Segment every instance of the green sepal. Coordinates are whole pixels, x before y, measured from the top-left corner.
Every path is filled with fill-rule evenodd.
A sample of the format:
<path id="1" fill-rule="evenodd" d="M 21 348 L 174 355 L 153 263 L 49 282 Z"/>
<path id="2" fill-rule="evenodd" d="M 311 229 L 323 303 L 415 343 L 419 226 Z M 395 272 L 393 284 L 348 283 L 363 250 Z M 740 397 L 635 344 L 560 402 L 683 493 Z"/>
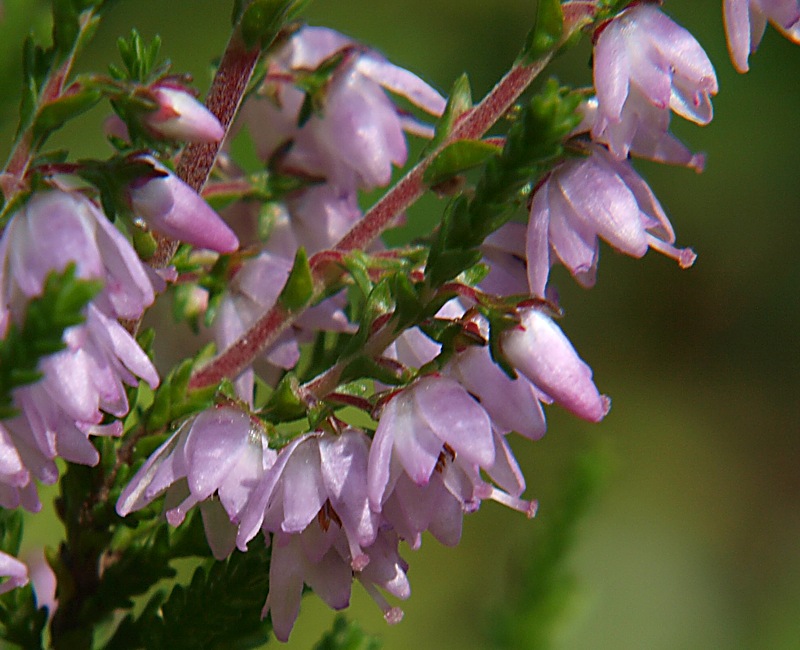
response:
<path id="1" fill-rule="evenodd" d="M 278 298 L 278 303 L 288 310 L 293 311 L 306 306 L 313 296 L 314 286 L 314 281 L 307 255 L 304 248 L 300 247 L 296 253 L 291 271 L 285 285 Z"/>
<path id="2" fill-rule="evenodd" d="M 425 170 L 423 177 L 423 182 L 428 185 L 433 186 L 449 180 L 459 174 L 483 164 L 491 157 L 498 154 L 502 148 L 494 144 L 479 140 L 459 140 L 448 145 L 436 155 Z"/>
<path id="3" fill-rule="evenodd" d="M 292 0 L 254 0 L 245 8 L 241 18 L 241 33 L 245 44 L 249 49 L 258 46 L 263 48 L 268 46 L 273 41 L 287 17 L 289 11 L 294 3 Z"/>
<path id="4" fill-rule="evenodd" d="M 299 392 L 300 384 L 294 373 L 288 372 L 280 381 L 267 402 L 263 410 L 263 414 L 269 421 L 288 421 L 298 419 L 306 414 L 307 407 Z"/>
<path id="5" fill-rule="evenodd" d="M 529 64 L 549 53 L 558 47 L 563 37 L 564 18 L 560 0 L 538 0 L 536 23 L 526 39 L 526 43 L 520 56 L 522 64 Z"/>
<path id="6" fill-rule="evenodd" d="M 473 106 L 471 90 L 469 79 L 466 74 L 462 74 L 456 79 L 451 90 L 444 112 L 435 125 L 435 135 L 423 150 L 422 157 L 426 157 L 442 145 L 450 134 L 458 118 Z"/>
<path id="7" fill-rule="evenodd" d="M 500 345 L 500 338 L 502 333 L 519 325 L 519 318 L 508 313 L 503 313 L 492 311 L 486 311 L 485 314 L 489 322 L 489 346 L 491 358 L 509 378 L 513 380 L 517 378 L 517 374 L 515 369 L 505 356 Z"/>
<path id="8" fill-rule="evenodd" d="M 331 629 L 325 633 L 318 643 L 314 646 L 314 650 L 380 650 L 382 643 L 379 638 L 369 635 L 363 631 L 357 623 L 348 621 L 344 615 L 339 614 L 335 618 Z"/>
<path id="9" fill-rule="evenodd" d="M 63 95 L 57 99 L 42 106 L 37 115 L 32 126 L 34 139 L 37 143 L 42 143 L 51 133 L 60 128 L 68 121 L 93 107 L 102 99 L 102 93 L 97 89 L 86 87 L 73 93 Z"/>

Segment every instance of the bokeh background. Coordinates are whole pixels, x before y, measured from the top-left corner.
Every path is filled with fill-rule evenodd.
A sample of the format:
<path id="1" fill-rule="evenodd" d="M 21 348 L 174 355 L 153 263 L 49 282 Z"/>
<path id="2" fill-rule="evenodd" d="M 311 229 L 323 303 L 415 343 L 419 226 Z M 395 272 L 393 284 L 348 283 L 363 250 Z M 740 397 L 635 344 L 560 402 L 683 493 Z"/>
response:
<path id="1" fill-rule="evenodd" d="M 598 385 L 615 403 L 604 423 L 591 426 L 550 408 L 548 436 L 534 444 L 521 440 L 515 447 L 529 482 L 528 495 L 540 499 L 539 517 L 531 521 L 491 503 L 466 519 L 461 545 L 451 550 L 428 538 L 419 551 L 405 550 L 413 592 L 401 624 L 389 629 L 368 597 L 356 586 L 350 615 L 384 639 L 386 650 L 419 647 L 447 650 L 490 647 L 486 634 L 494 610 L 524 588 L 519 577 L 563 499 L 575 457 L 589 450 L 604 462 L 605 480 L 583 520 L 567 563 L 574 580 L 573 592 L 554 629 L 554 649 L 800 648 L 800 369 L 800 265 L 796 259 L 800 250 L 800 51 L 769 29 L 748 75 L 736 74 L 727 55 L 718 2 L 669 0 L 664 9 L 693 32 L 715 62 L 720 84 L 713 123 L 703 129 L 674 119 L 674 130 L 695 149 L 709 153 L 705 174 L 638 163 L 671 217 L 681 245 L 692 245 L 699 255 L 696 265 L 686 272 L 653 252 L 639 262 L 603 249 L 598 285 L 587 293 L 562 273 L 554 275 L 567 314 L 561 324 L 594 371 Z M 482 96 L 511 63 L 536 11 L 533 0 L 315 0 L 306 14 L 310 23 L 330 25 L 381 50 L 394 61 L 414 70 L 445 92 L 461 71 L 468 71 L 476 98 Z M 158 32 L 176 69 L 191 71 L 201 91 L 209 87 L 211 61 L 225 46 L 231 3 L 220 0 L 125 0 L 112 12 L 79 62 L 81 71 L 113 59 L 116 39 L 135 25 L 148 38 Z M 19 93 L 21 37 L 28 29 L 47 34 L 46 6 L 37 0 L 5 0 L 5 16 L 0 26 L 0 151 L 5 158 L 12 135 Z M 310 648 L 334 616 L 313 596 L 307 598 L 288 648 Z M 99 128 L 106 107 L 87 114 L 79 131 L 52 144 L 71 148 L 76 156 L 109 154 Z M 589 49 L 585 44 L 558 60 L 550 71 L 565 83 L 590 84 Z M 429 198 L 409 214 L 411 229 L 423 227 L 443 205 Z M 38 524 L 32 534 L 43 541 L 53 534 Z"/>

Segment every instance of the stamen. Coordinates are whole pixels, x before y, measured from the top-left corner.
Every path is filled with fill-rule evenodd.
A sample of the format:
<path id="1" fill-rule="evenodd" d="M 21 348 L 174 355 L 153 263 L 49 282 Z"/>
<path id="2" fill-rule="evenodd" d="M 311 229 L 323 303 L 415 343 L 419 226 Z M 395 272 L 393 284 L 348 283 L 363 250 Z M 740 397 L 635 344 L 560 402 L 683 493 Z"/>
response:
<path id="1" fill-rule="evenodd" d="M 678 262 L 681 268 L 685 269 L 691 267 L 694 263 L 697 257 L 694 251 L 690 248 L 677 248 L 647 233 L 647 240 L 650 247 L 651 248 Z"/>

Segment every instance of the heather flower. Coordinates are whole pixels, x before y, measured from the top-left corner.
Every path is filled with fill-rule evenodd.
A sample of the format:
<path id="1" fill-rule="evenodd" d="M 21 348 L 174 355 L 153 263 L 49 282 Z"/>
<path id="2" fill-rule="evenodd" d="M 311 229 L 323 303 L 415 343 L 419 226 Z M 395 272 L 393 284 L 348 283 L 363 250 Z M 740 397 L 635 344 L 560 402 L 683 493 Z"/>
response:
<path id="1" fill-rule="evenodd" d="M 673 246 L 675 235 L 667 216 L 645 181 L 635 173 L 628 161 L 614 159 L 603 146 L 590 146 L 588 157 L 569 160 L 555 168 L 535 192 L 531 206 L 527 235 L 528 277 L 532 294 L 544 298 L 550 268 L 556 260 L 560 260 L 581 285 L 588 287 L 594 285 L 599 254 L 598 236 L 618 250 L 634 257 L 642 257 L 650 247 L 678 261 L 683 269 L 691 266 L 696 257 L 691 249 L 679 249 Z"/>
<path id="2" fill-rule="evenodd" d="M 137 319 L 154 300 L 153 284 L 144 266 L 131 245 L 90 200 L 78 193 L 55 190 L 36 194 L 13 216 L 0 243 L 0 302 L 15 320 L 21 318 L 28 300 L 42 293 L 46 277 L 52 271 L 62 271 L 71 263 L 75 264 L 78 278 L 103 280 L 105 289 L 92 302 L 113 318 Z"/>
<path id="3" fill-rule="evenodd" d="M 276 453 L 268 448 L 264 430 L 245 413 L 231 407 L 219 407 L 206 410 L 183 424 L 142 466 L 121 494 L 116 506 L 117 512 L 122 516 L 142 508 L 163 494 L 167 494 L 165 506 L 167 520 L 173 527 L 181 524 L 190 508 L 200 503 L 207 537 L 215 557 L 222 560 L 233 548 L 237 521 L 255 487 L 265 472 L 275 461 Z M 216 505 L 202 504 L 209 500 L 218 500 L 228 518 L 221 517 Z"/>
<path id="4" fill-rule="evenodd" d="M 368 477 L 369 504 L 374 511 L 379 511 L 402 471 L 417 485 L 427 485 L 444 450 L 452 450 L 461 461 L 481 467 L 491 466 L 494 461 L 495 449 L 489 417 L 477 402 L 455 381 L 446 377 L 430 376 L 416 382 L 390 399 L 383 409 L 370 451 Z"/>
<path id="5" fill-rule="evenodd" d="M 661 163 L 684 166 L 695 169 L 698 173 L 704 170 L 705 158 L 704 154 L 695 154 L 669 131 L 671 113 L 668 109 L 655 107 L 636 87 L 632 87 L 626 100 L 618 122 L 613 122 L 600 112 L 597 98 L 593 97 L 584 102 L 580 108 L 583 118 L 581 125 L 576 129 L 577 133 L 591 130 L 592 140 L 607 145 L 611 153 L 618 159 L 626 159 L 629 154 Z"/>
<path id="6" fill-rule="evenodd" d="M 749 70 L 748 57 L 757 50 L 769 21 L 785 36 L 794 42 L 800 44 L 800 2 L 796 0 L 723 0 L 723 17 L 730 56 L 736 70 L 743 73 Z"/>
<path id="7" fill-rule="evenodd" d="M 154 111 L 144 114 L 141 119 L 143 123 L 152 133 L 161 138 L 190 142 L 218 142 L 224 137 L 225 131 L 217 118 L 184 88 L 161 84 L 150 88 L 150 94 L 158 106 Z"/>
<path id="8" fill-rule="evenodd" d="M 621 13 L 602 28 L 596 38 L 594 53 L 594 83 L 601 113 L 611 124 L 620 123 L 625 103 L 635 86 L 649 102 L 661 109 L 668 108 L 685 118 L 700 124 L 707 124 L 712 118 L 710 95 L 716 94 L 718 88 L 714 69 L 706 53 L 689 32 L 675 23 L 652 4 L 638 4 Z"/>
<path id="9" fill-rule="evenodd" d="M 309 527 L 302 532 L 293 534 L 278 532 L 272 536 L 269 589 L 262 616 L 270 615 L 275 635 L 281 641 L 287 641 L 299 613 L 303 585 L 307 584 L 327 605 L 336 610 L 349 606 L 352 581 L 356 577 L 384 613 L 385 620 L 392 625 L 402 620 L 402 610 L 389 605 L 379 588 L 400 599 L 407 599 L 411 591 L 406 575 L 407 565 L 398 554 L 398 537 L 391 531 L 380 531 L 371 546 L 364 551 L 369 561 L 364 568 L 354 573 L 350 565 L 346 549 L 340 544 L 330 544 L 320 556 L 314 549 L 325 532 L 316 527 Z"/>
<path id="10" fill-rule="evenodd" d="M 281 450 L 275 463 L 266 474 L 254 492 L 242 516 L 237 543 L 243 551 L 248 541 L 255 536 L 260 528 L 265 532 L 282 533 L 301 533 L 311 526 L 316 532 L 305 544 L 315 559 L 321 559 L 339 537 L 343 538 L 352 570 L 362 570 L 370 560 L 362 550 L 374 542 L 378 528 L 378 516 L 370 510 L 367 500 L 367 462 L 369 451 L 369 441 L 363 433 L 354 429 L 347 429 L 338 435 L 311 433 L 297 438 Z"/>
<path id="11" fill-rule="evenodd" d="M 292 147 L 282 163 L 287 169 L 324 177 L 341 192 L 359 187 L 367 189 L 389 183 L 392 164 L 402 165 L 408 155 L 403 131 L 430 133 L 419 128 L 396 108 L 384 92 L 384 88 L 403 96 L 430 114 L 441 115 L 446 102 L 440 94 L 415 75 L 390 63 L 375 52 L 362 50 L 341 34 L 326 28 L 305 27 L 295 34 L 273 62 L 263 89 L 264 98 L 253 97 L 243 109 L 243 120 L 250 126 L 260 155 L 267 160 L 281 143 L 292 142 Z M 293 77 L 313 70 L 338 53 L 342 57 L 322 93 L 318 110 L 301 126 L 297 123 L 305 94 L 292 85 Z"/>
<path id="12" fill-rule="evenodd" d="M 6 578 L 4 582 L 0 585 L 0 594 L 5 593 L 15 588 L 26 585 L 29 581 L 28 572 L 26 565 L 15 558 L 1 551 L 0 552 L 0 577 Z"/>
<path id="13" fill-rule="evenodd" d="M 129 186 L 128 193 L 134 216 L 141 219 L 155 230 L 171 238 L 185 242 L 197 247 L 213 250 L 222 253 L 231 253 L 240 246 L 236 235 L 208 204 L 189 186 L 153 159 L 147 160 L 161 176 L 142 177 Z"/>
<path id="14" fill-rule="evenodd" d="M 483 261 L 489 265 L 489 272 L 479 285 L 482 290 L 492 294 L 501 295 L 528 294 L 528 288 L 525 252 L 525 224 L 510 222 L 505 224 L 486 238 L 480 248 L 483 255 Z"/>
<path id="15" fill-rule="evenodd" d="M 541 393 L 581 418 L 596 422 L 601 420 L 609 412 L 610 400 L 599 393 L 593 381 L 591 368 L 580 358 L 567 338 L 553 320 L 536 308 L 528 308 L 521 312 L 520 325 L 503 333 L 500 341 L 502 351 L 512 366 L 524 375 Z"/>

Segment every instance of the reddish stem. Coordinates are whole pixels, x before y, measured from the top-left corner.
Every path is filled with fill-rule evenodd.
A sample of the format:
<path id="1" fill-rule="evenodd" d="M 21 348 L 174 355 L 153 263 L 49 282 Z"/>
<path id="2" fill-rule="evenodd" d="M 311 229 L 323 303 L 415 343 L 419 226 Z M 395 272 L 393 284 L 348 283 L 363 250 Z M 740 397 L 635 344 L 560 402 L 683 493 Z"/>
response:
<path id="1" fill-rule="evenodd" d="M 188 387 L 195 389 L 215 384 L 225 377 L 234 378 L 276 341 L 278 337 L 290 327 L 301 312 L 289 313 L 277 303 L 235 342 L 192 376 Z M 515 65 L 480 103 L 462 117 L 438 150 L 458 140 L 480 138 L 510 109 L 522 93 L 546 66 L 552 56 L 548 55 L 529 65 Z M 364 217 L 335 245 L 334 250 L 346 251 L 364 248 L 380 236 L 400 214 L 420 198 L 426 189 L 423 179 L 425 169 L 434 157 L 434 153 L 414 167 L 366 213 Z M 310 261 L 314 285 L 312 302 L 322 295 L 327 283 L 338 279 L 344 271 L 332 268 L 328 261 L 331 252 L 324 251 L 313 256 Z"/>

